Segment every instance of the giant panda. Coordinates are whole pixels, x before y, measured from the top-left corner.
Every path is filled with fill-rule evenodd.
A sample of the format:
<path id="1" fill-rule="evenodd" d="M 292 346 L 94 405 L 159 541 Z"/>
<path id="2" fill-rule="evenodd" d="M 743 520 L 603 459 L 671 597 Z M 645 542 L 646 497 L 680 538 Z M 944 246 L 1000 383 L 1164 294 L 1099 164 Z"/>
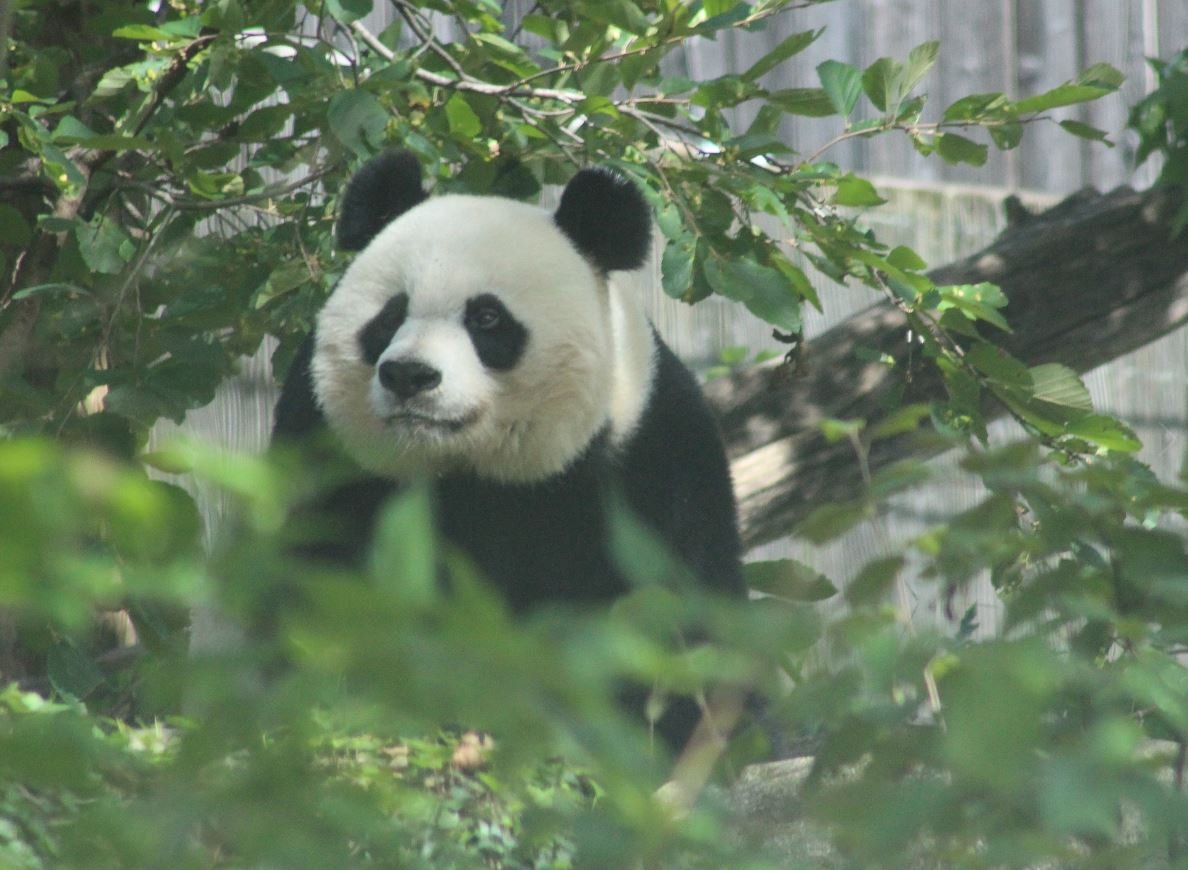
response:
<path id="1" fill-rule="evenodd" d="M 336 532 L 317 554 L 348 562 L 365 554 L 376 515 L 387 497 L 414 476 L 432 480 L 437 527 L 446 540 L 468 555 L 516 613 L 546 604 L 606 605 L 629 588 L 608 551 L 606 505 L 618 497 L 679 558 L 704 589 L 737 599 L 745 596 L 737 518 L 728 465 L 716 423 L 692 375 L 657 334 L 639 305 L 615 280 L 615 272 L 640 268 L 650 247 L 651 213 L 634 184 L 605 169 L 580 170 L 565 187 L 555 213 L 507 198 L 451 194 L 428 197 L 414 156 L 396 150 L 376 156 L 353 177 L 342 196 L 337 238 L 341 249 L 358 252 L 317 316 L 314 330 L 295 356 L 276 407 L 274 442 L 292 442 L 326 429 L 360 472 L 353 482 L 328 495 L 320 507 Z M 684 698 L 671 705 L 655 727 L 671 746 L 680 747 L 700 717 L 695 703 Z"/>

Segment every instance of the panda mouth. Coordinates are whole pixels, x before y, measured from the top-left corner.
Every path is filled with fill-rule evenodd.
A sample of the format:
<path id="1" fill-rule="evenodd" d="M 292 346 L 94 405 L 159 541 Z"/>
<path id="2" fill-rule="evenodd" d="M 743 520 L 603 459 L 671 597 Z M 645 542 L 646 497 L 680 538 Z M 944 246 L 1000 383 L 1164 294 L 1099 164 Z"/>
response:
<path id="1" fill-rule="evenodd" d="M 457 418 L 440 417 L 408 409 L 403 409 L 386 417 L 386 422 L 390 425 L 406 429 L 452 434 L 462 431 L 474 423 L 479 415 L 476 411 Z"/>

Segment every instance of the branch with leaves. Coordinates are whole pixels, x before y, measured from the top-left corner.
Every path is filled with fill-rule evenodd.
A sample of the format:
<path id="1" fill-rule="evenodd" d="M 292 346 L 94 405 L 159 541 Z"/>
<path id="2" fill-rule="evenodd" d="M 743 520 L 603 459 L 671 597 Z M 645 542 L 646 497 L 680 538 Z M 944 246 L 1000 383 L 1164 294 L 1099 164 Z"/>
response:
<path id="1" fill-rule="evenodd" d="M 880 197 L 869 183 L 820 160 L 831 145 L 851 137 L 903 130 L 920 150 L 947 160 L 980 162 L 986 150 L 952 130 L 984 127 L 999 148 L 1017 145 L 1022 126 L 1053 107 L 1100 96 L 1118 85 L 1104 66 L 1046 94 L 1016 102 L 1000 95 L 957 101 L 938 122 L 921 120 L 925 101 L 913 93 L 937 57 L 934 43 L 919 47 L 902 65 L 884 58 L 863 72 L 834 61 L 820 65 L 820 87 L 770 91 L 763 76 L 814 43 L 820 31 L 792 33 L 743 72 L 695 82 L 665 76 L 660 62 L 688 40 L 757 28 L 805 3 L 675 7 L 613 16 L 591 5 L 543 6 L 511 26 L 462 6 L 427 9 L 395 0 L 395 22 L 380 34 L 364 25 L 361 4 L 328 3 L 312 31 L 294 5 L 262 6 L 259 14 L 223 7 L 127 22 L 112 29 L 108 55 L 132 59 L 74 78 L 91 83 L 77 109 L 70 93 L 39 91 L 37 46 L 20 40 L 34 20 L 18 11 L 12 87 L 4 114 L 22 133 L 4 144 L 10 164 L 29 168 L 11 191 L 23 201 L 2 252 L 11 262 L 3 295 L 9 340 L 53 323 L 38 345 L 70 351 L 32 354 L 24 341 L 9 341 L 8 361 L 37 356 L 44 373 L 18 373 L 28 401 L 9 425 L 43 419 L 60 429 L 62 401 L 25 388 L 72 369 L 79 391 L 107 388 L 106 410 L 138 431 L 162 414 L 175 418 L 208 398 L 218 377 L 267 333 L 281 336 L 280 370 L 339 268 L 326 223 L 348 166 L 393 142 L 416 151 L 442 187 L 530 198 L 587 162 L 608 163 L 640 180 L 653 198 L 666 242 L 663 273 L 665 291 L 690 303 L 715 293 L 735 300 L 788 336 L 799 336 L 801 304 L 819 304 L 804 268 L 880 286 L 912 286 L 921 299 L 930 298 L 928 283 L 907 252 L 891 257 L 852 226 L 840 208 L 874 205 Z M 844 129 L 806 158 L 791 154 L 778 136 L 782 122 L 798 115 L 837 116 Z M 157 271 L 157 257 L 208 262 L 223 226 L 236 228 L 218 256 L 229 268 L 187 278 Z M 745 102 L 761 105 L 746 131 L 732 130 L 729 111 Z M 796 250 L 754 227 L 762 214 L 777 218 Z M 189 322 L 210 323 L 217 342 L 180 341 Z M 205 370 L 183 362 L 198 353 L 211 367 L 188 383 L 179 373 Z M 458 18 L 474 21 L 449 41 L 436 35 Z M 37 225 L 40 199 L 49 189 L 52 221 Z M 875 114 L 868 120 L 851 120 L 863 96 Z M 203 279 L 220 274 L 231 287 L 204 288 Z M 510 32 L 532 37 L 532 49 L 506 38 Z M 73 311 L 68 334 L 57 326 L 66 307 Z M 165 237 L 144 257 L 149 233 Z M 197 298 L 210 298 L 202 318 L 193 310 Z M 153 217 L 162 206 L 170 211 L 164 225 Z"/>
<path id="2" fill-rule="evenodd" d="M 1188 237 L 1174 232 L 1174 220 L 1185 198 L 1175 191 L 1157 189 L 1140 194 L 1124 188 L 1106 195 L 1078 194 L 1050 210 L 1010 227 L 990 246 L 930 273 L 936 285 L 966 289 L 964 305 L 993 300 L 988 282 L 1000 285 L 1011 332 L 995 331 L 995 351 L 969 334 L 959 335 L 963 366 L 928 367 L 910 315 L 900 300 L 879 302 L 809 342 L 799 358 L 804 371 L 789 374 L 787 363 L 743 370 L 708 384 L 734 464 L 734 475 L 747 541 L 758 545 L 798 527 L 812 535 L 835 534 L 876 513 L 881 499 L 905 462 L 917 463 L 955 444 L 950 438 L 919 438 L 917 422 L 927 417 L 950 436 L 971 429 L 985 436 L 987 421 L 1011 412 L 1042 439 L 1060 449 L 1065 439 L 1086 442 L 1068 445 L 1073 456 L 1103 449 L 1126 452 L 1139 445 L 1133 433 L 1121 423 L 1096 414 L 1076 376 L 1126 354 L 1188 323 Z M 851 440 L 859 439 L 865 463 L 855 463 Z M 957 401 L 965 418 L 949 424 Z M 851 390 L 854 383 L 865 385 L 860 396 Z M 903 485 L 916 485 L 911 477 L 898 478 Z"/>

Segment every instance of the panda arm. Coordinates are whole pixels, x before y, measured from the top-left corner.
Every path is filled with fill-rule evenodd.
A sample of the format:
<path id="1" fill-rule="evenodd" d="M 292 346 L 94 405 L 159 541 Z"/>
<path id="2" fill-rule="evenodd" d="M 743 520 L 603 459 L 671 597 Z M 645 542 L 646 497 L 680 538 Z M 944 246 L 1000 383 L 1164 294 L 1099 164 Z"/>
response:
<path id="1" fill-rule="evenodd" d="M 669 348 L 657 338 L 656 372 L 651 400 L 628 452 L 624 480 L 634 506 L 693 572 L 697 579 L 712 591 L 730 595 L 746 594 L 741 566 L 742 548 L 728 462 L 715 419 L 702 395 L 694 377 Z"/>
<path id="2" fill-rule="evenodd" d="M 311 367 L 315 343 L 315 337 L 312 331 L 297 351 L 283 385 L 276 407 L 272 439 L 274 443 L 302 438 L 323 427 L 325 420 L 314 396 Z"/>

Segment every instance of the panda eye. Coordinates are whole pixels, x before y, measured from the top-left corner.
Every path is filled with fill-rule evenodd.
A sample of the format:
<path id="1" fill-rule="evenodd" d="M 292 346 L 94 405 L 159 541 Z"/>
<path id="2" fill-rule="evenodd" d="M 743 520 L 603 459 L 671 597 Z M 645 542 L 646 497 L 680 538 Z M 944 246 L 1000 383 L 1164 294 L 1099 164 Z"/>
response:
<path id="1" fill-rule="evenodd" d="M 493 307 L 487 306 L 476 309 L 471 315 L 470 320 L 471 324 L 476 328 L 482 330 L 489 330 L 498 326 L 501 320 L 501 314 L 499 310 Z"/>

